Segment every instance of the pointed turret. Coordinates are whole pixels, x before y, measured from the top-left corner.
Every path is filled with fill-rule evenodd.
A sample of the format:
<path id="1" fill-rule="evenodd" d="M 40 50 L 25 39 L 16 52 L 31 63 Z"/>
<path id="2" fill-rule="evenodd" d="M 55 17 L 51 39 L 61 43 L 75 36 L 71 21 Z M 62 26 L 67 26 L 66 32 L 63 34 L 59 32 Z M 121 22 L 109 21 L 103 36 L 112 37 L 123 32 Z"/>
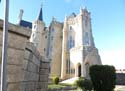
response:
<path id="1" fill-rule="evenodd" d="M 41 6 L 39 14 L 37 19 L 41 21 L 43 21 L 43 17 L 42 6 Z"/>
<path id="2" fill-rule="evenodd" d="M 46 48 L 43 46 L 43 40 L 45 39 L 43 34 L 45 31 L 45 23 L 43 21 L 43 17 L 42 13 L 43 15 L 42 9 L 42 5 L 41 7 L 37 18 L 32 24 L 32 33 L 30 38 L 30 42 L 34 43 L 34 44 L 39 52 L 40 52 L 41 55 L 45 55 L 44 51 L 45 51 Z M 41 42 L 41 40 L 42 40 L 42 41 Z M 44 48 L 45 48 L 45 49 L 44 50 Z"/>

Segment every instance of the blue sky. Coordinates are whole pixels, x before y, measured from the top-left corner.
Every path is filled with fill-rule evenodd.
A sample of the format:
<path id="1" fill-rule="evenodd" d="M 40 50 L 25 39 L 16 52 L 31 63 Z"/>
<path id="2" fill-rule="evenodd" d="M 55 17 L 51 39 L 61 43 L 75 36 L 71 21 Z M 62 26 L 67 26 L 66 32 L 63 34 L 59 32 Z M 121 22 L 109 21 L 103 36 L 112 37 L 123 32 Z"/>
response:
<path id="1" fill-rule="evenodd" d="M 12 23 L 16 23 L 18 18 L 19 10 L 22 9 L 24 10 L 23 20 L 33 21 L 37 18 L 39 10 L 41 6 L 41 5 L 43 1 L 43 17 L 46 24 L 48 26 L 52 19 L 52 17 L 56 17 L 57 20 L 61 22 L 63 22 L 65 15 L 69 15 L 73 12 L 75 12 L 77 15 L 79 12 L 79 10 L 81 6 L 84 7 L 86 6 L 89 12 L 90 11 L 91 12 L 92 24 L 92 29 L 95 42 L 96 46 L 99 50 L 100 56 L 101 54 L 102 63 L 104 64 L 108 64 L 113 65 L 117 68 L 125 68 L 124 63 L 125 65 L 125 0 L 10 0 L 10 6 L 9 11 L 10 9 L 9 16 L 9 21 Z M 0 4 L 0 19 L 3 19 L 3 8 L 4 0 L 2 0 Z"/>

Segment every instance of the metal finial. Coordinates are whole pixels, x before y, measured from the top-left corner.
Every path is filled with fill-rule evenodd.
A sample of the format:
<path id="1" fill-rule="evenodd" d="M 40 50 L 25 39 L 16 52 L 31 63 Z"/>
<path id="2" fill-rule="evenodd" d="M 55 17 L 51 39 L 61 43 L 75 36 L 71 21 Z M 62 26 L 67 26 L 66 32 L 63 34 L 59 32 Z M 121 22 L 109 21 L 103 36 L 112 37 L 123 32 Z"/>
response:
<path id="1" fill-rule="evenodd" d="M 45 0 L 41 0 L 41 9 L 43 6 L 43 1 Z"/>

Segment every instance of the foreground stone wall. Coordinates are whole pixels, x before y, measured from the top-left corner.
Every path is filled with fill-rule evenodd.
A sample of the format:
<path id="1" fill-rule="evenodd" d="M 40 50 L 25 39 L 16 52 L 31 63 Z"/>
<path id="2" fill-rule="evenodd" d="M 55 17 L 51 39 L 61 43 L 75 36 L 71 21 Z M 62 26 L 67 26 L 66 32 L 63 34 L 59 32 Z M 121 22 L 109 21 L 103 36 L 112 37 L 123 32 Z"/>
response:
<path id="1" fill-rule="evenodd" d="M 46 59 L 41 56 L 40 55 L 39 53 L 33 45 L 32 43 L 27 43 L 25 54 L 25 58 L 23 67 L 24 69 L 25 75 L 24 73 L 24 78 L 25 90 L 22 91 L 45 91 L 47 90 L 48 82 L 48 75 L 49 71 L 48 66 L 49 68 L 49 62 L 47 62 L 47 59 Z"/>
<path id="2" fill-rule="evenodd" d="M 47 62 L 47 59 L 43 58 L 36 49 L 32 43 L 29 43 L 29 39 L 31 34 L 31 30 L 18 26 L 11 24 L 9 24 L 8 42 L 8 52 L 7 69 L 7 91 L 47 91 L 48 75 L 48 70 L 49 62 Z M 2 23 L 3 23 L 1 19 L 0 22 L 0 62 L 1 64 L 2 40 Z"/>
<path id="3" fill-rule="evenodd" d="M 25 29 L 22 27 L 17 26 L 12 24 L 9 24 L 8 42 L 8 53 L 7 68 L 7 91 L 20 91 L 23 79 L 23 73 L 24 75 L 22 68 L 24 57 L 26 43 L 28 42 L 28 38 L 29 38 L 31 33 L 30 30 L 26 29 Z M 3 22 L 4 21 L 0 20 L 0 53 L 2 52 L 2 45 L 3 29 Z M 1 57 L 2 59 L 1 55 L 3 54 L 0 54 L 0 62 L 1 64 Z"/>

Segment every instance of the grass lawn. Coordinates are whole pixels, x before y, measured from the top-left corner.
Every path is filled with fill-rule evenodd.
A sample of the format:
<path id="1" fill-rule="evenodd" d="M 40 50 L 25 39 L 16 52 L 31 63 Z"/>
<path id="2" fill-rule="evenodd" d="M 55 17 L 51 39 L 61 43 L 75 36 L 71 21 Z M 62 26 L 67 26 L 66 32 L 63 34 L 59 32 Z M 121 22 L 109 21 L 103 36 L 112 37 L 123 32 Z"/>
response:
<path id="1" fill-rule="evenodd" d="M 48 89 L 52 88 L 50 89 L 59 88 L 65 87 L 65 86 L 58 84 L 59 85 L 51 84 L 49 86 L 48 84 Z"/>
<path id="2" fill-rule="evenodd" d="M 55 84 L 50 84 L 48 85 L 48 89 L 61 88 L 69 86 L 75 86 L 71 84 L 61 84 L 61 83 L 57 85 Z"/>
<path id="3" fill-rule="evenodd" d="M 69 86 L 75 86 L 71 84 L 59 84 L 57 85 L 53 84 L 49 84 L 48 87 L 48 89 L 52 89 L 59 88 L 57 89 Z M 113 91 L 125 91 L 125 86 L 116 86 L 115 90 Z M 68 90 L 71 91 L 81 91 L 79 90 Z M 92 89 L 92 91 L 93 91 L 93 90 Z"/>

